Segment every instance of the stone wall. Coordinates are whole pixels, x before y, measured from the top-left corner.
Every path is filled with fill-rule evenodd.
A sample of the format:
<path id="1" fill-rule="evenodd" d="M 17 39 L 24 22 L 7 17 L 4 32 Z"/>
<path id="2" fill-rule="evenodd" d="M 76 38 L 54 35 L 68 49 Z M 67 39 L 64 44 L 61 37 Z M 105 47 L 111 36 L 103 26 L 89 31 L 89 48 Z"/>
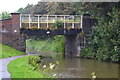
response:
<path id="1" fill-rule="evenodd" d="M 11 13 L 12 17 L 10 18 L 5 19 L 1 20 L 0 21 L 1 25 L 0 23 L 0 35 L 2 35 L 2 39 L 1 43 L 12 46 L 13 47 L 17 49 L 18 50 L 26 52 L 24 51 L 26 51 L 25 36 L 20 34 L 20 30 L 19 32 L 20 28 L 19 30 L 20 26 L 20 13 Z"/>
<path id="2" fill-rule="evenodd" d="M 98 20 L 90 17 L 90 14 L 83 14 L 82 28 L 82 31 L 79 35 L 78 33 L 77 40 L 77 45 L 79 52 L 83 47 L 84 49 L 87 45 L 88 41 L 87 40 L 89 36 L 87 35 L 91 33 L 92 27 L 96 25 L 98 22 Z"/>
<path id="3" fill-rule="evenodd" d="M 76 42 L 77 38 L 76 40 L 77 36 L 78 35 L 65 35 L 65 57 L 74 57 L 79 56 L 77 49 L 77 44 Z"/>
<path id="4" fill-rule="evenodd" d="M 83 31 L 85 35 L 89 34 L 91 31 L 92 27 L 98 23 L 98 20 L 96 19 L 91 18 L 90 15 L 91 14 L 83 14 L 83 18 L 82 25 Z"/>

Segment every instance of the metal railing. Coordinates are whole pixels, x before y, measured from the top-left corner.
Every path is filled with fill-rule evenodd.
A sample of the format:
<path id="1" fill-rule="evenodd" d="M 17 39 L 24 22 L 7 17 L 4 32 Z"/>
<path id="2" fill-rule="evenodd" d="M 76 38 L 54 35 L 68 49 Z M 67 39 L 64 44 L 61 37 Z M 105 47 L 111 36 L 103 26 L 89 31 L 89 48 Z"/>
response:
<path id="1" fill-rule="evenodd" d="M 62 22 L 64 26 L 63 27 L 64 29 L 69 28 L 74 28 L 72 29 L 77 28 L 82 28 L 82 16 L 80 15 L 45 15 L 31 14 L 20 14 L 20 28 L 28 28 L 35 27 L 39 29 L 43 27 L 47 28 L 51 28 L 52 25 L 56 23 L 56 21 L 61 21 Z"/>

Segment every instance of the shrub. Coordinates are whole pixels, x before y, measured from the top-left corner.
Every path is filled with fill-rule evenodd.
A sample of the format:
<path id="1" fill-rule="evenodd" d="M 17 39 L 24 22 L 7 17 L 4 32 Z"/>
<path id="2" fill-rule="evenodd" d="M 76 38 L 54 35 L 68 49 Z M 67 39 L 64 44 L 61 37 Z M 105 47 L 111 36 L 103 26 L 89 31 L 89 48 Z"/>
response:
<path id="1" fill-rule="evenodd" d="M 28 63 L 30 64 L 34 67 L 36 67 L 36 66 L 40 61 L 41 63 L 41 58 L 40 57 L 36 55 L 31 55 L 33 56 L 29 56 L 28 60 L 29 58 Z"/>
<path id="2" fill-rule="evenodd" d="M 91 48 L 85 48 L 81 50 L 80 53 L 80 57 L 83 58 L 94 58 L 95 55 L 94 52 L 92 52 Z"/>
<path id="3" fill-rule="evenodd" d="M 60 35 L 58 35 L 54 37 L 54 39 L 53 43 L 55 43 L 54 47 L 55 45 L 54 49 L 54 52 L 63 53 L 64 53 L 64 37 Z"/>
<path id="4" fill-rule="evenodd" d="M 96 55 L 96 59 L 100 61 L 110 61 L 110 59 L 111 55 L 109 50 L 107 49 L 109 48 L 103 47 L 101 49 L 100 47 L 97 51 Z"/>
<path id="5" fill-rule="evenodd" d="M 54 25 L 53 24 L 54 28 L 63 28 L 64 26 L 62 21 L 56 21 Z"/>
<path id="6" fill-rule="evenodd" d="M 114 62 L 119 63 L 120 61 L 120 55 L 118 54 L 113 54 L 115 55 L 111 56 L 111 61 Z"/>
<path id="7" fill-rule="evenodd" d="M 80 56 L 81 58 L 85 58 L 88 52 L 87 53 L 86 48 L 82 49 L 80 52 Z"/>
<path id="8" fill-rule="evenodd" d="M 111 18 L 112 19 L 107 22 L 105 22 L 105 18 L 101 19 L 101 20 L 98 25 L 98 26 L 92 28 L 91 34 L 89 35 L 88 42 L 88 47 L 92 49 L 91 50 L 95 52 L 96 53 L 95 56 L 96 56 L 95 58 L 100 61 L 109 61 L 118 62 L 120 61 L 119 57 L 120 59 L 120 50 L 119 45 L 120 45 L 119 41 L 120 43 L 119 35 L 120 37 L 119 30 L 120 32 L 119 22 L 118 15 L 119 17 L 120 13 L 119 9 L 112 8 L 114 9 L 112 11 L 109 15 Z M 84 57 L 85 55 L 85 57 L 88 56 L 93 56 L 93 55 L 91 52 L 89 55 L 89 50 L 85 49 L 86 53 L 87 52 L 86 56 L 83 52 L 82 56 Z"/>

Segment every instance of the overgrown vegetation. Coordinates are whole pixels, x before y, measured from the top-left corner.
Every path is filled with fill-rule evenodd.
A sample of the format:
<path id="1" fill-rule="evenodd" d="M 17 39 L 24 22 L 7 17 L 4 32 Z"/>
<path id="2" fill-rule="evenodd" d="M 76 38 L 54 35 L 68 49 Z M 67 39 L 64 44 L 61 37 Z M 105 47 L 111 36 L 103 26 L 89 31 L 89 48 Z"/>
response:
<path id="1" fill-rule="evenodd" d="M 22 55 L 26 53 L 22 52 L 21 52 L 15 49 L 10 46 L 6 45 L 0 43 L 1 48 L 0 49 L 0 60 L 2 58 L 6 58 L 14 56 Z"/>
<path id="2" fill-rule="evenodd" d="M 4 11 L 0 13 L 0 19 L 10 18 L 11 16 L 12 15 L 8 12 Z"/>
<path id="3" fill-rule="evenodd" d="M 40 56 L 34 55 L 32 55 L 28 57 L 28 63 L 35 68 L 32 69 L 35 70 L 39 70 L 40 68 L 40 63 L 42 59 L 43 58 L 38 57 Z"/>
<path id="4" fill-rule="evenodd" d="M 59 35 L 57 36 L 52 37 L 48 36 L 44 37 L 46 36 L 40 37 L 33 37 L 35 38 L 31 37 L 33 38 L 27 40 L 26 45 L 27 43 L 27 49 L 31 50 L 31 49 L 36 51 L 33 52 L 37 52 L 37 50 L 40 54 L 40 52 L 47 53 L 48 53 L 48 54 L 49 56 L 54 57 L 63 57 L 64 47 L 64 37 Z M 52 53 L 50 54 L 49 55 L 50 52 L 54 52 L 53 53 L 53 56 Z"/>
<path id="5" fill-rule="evenodd" d="M 58 61 L 51 61 L 46 63 L 44 62 L 45 58 L 44 60 L 45 56 L 43 59 L 43 56 L 33 55 L 32 55 L 28 57 L 28 62 L 32 67 L 33 65 L 33 70 L 35 70 L 41 72 L 41 73 L 46 75 L 48 77 L 53 78 L 57 78 L 55 77 L 56 75 L 57 74 L 53 73 L 56 66 L 57 68 L 58 63 L 59 64 L 61 63 Z M 47 60 L 47 57 L 46 58 Z"/>
<path id="6" fill-rule="evenodd" d="M 28 62 L 29 58 L 31 56 L 34 56 L 32 55 L 29 56 L 24 57 L 20 58 L 14 60 L 8 64 L 8 71 L 10 72 L 11 76 L 11 78 L 46 78 L 46 76 L 39 72 L 35 70 L 36 69 L 32 66 L 28 64 L 30 63 L 28 63 L 29 61 Z"/>
<path id="7" fill-rule="evenodd" d="M 100 61 L 108 61 L 117 62 L 117 64 L 120 60 L 120 46 L 119 48 L 120 42 L 120 29 L 119 22 L 120 10 L 116 8 L 113 8 L 112 13 L 109 13 L 109 15 L 111 18 L 112 19 L 108 21 L 110 22 L 105 22 L 104 18 L 100 21 L 98 26 L 92 28 L 92 32 L 89 36 L 88 43 L 88 47 L 82 50 L 81 53 L 81 57 L 84 58 L 94 58 Z"/>
<path id="8" fill-rule="evenodd" d="M 54 25 L 53 24 L 54 27 L 60 29 L 58 28 L 63 28 L 64 26 L 63 22 L 61 21 L 56 21 Z"/>

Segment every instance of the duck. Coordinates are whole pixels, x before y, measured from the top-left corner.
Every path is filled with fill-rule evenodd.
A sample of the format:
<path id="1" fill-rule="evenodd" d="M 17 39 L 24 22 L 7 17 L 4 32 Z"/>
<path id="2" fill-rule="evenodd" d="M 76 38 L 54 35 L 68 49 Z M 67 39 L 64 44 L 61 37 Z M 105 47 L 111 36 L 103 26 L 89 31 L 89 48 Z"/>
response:
<path id="1" fill-rule="evenodd" d="M 52 71 L 55 67 L 55 64 L 50 63 L 49 66 L 50 64 L 50 68 Z"/>
<path id="2" fill-rule="evenodd" d="M 95 72 L 92 72 L 91 75 L 93 80 L 97 78 L 95 77 L 97 77 Z"/>
<path id="3" fill-rule="evenodd" d="M 48 66 L 44 65 L 43 64 L 43 68 L 46 68 Z"/>
<path id="4" fill-rule="evenodd" d="M 53 76 L 56 76 L 58 74 L 53 74 Z"/>

